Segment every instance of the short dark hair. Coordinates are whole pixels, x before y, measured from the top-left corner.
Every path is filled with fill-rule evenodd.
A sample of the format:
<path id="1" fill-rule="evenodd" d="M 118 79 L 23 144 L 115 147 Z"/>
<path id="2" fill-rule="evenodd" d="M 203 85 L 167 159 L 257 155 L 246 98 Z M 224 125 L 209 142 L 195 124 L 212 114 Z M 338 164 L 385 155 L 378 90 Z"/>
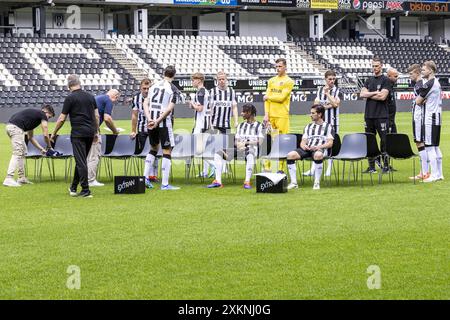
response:
<path id="1" fill-rule="evenodd" d="M 335 71 L 331 70 L 327 70 L 329 71 L 326 71 L 324 77 L 326 78 L 330 76 L 332 76 L 336 77 L 336 75 Z"/>
<path id="2" fill-rule="evenodd" d="M 164 76 L 169 78 L 173 78 L 175 76 L 176 72 L 176 70 L 174 66 L 170 65 L 166 67 L 164 71 Z"/>
<path id="3" fill-rule="evenodd" d="M 243 106 L 242 108 L 243 112 L 249 112 L 254 116 L 256 116 L 257 111 L 255 106 L 252 104 L 249 103 L 244 105 Z"/>
<path id="4" fill-rule="evenodd" d="M 321 115 L 322 120 L 324 117 L 325 109 L 323 105 L 319 104 L 313 104 L 315 105 L 311 106 L 311 109 L 315 109 L 318 114 L 322 114 Z"/>
<path id="5" fill-rule="evenodd" d="M 380 62 L 378 63 L 383 64 L 383 60 L 378 56 L 374 56 L 372 59 L 372 62 Z"/>
<path id="6" fill-rule="evenodd" d="M 45 110 L 52 114 L 52 118 L 53 117 L 55 116 L 55 112 L 52 106 L 48 104 L 44 104 L 41 109 L 41 110 Z"/>
<path id="7" fill-rule="evenodd" d="M 277 63 L 282 62 L 285 67 L 287 65 L 286 60 L 285 58 L 278 58 L 275 62 Z"/>

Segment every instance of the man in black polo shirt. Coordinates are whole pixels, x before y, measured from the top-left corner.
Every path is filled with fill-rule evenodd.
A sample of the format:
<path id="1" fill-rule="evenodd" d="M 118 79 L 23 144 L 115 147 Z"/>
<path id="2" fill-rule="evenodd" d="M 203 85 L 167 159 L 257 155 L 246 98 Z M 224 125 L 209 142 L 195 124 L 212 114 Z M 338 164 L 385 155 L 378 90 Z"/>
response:
<path id="1" fill-rule="evenodd" d="M 365 132 L 374 134 L 378 133 L 380 137 L 380 148 L 383 155 L 382 157 L 383 163 L 383 173 L 388 172 L 388 165 L 385 153 L 385 144 L 389 121 L 388 108 L 388 99 L 389 91 L 391 86 L 388 78 L 382 74 L 382 62 L 380 58 L 374 57 L 372 61 L 372 65 L 374 76 L 367 79 L 361 91 L 360 96 L 362 98 L 366 98 L 365 115 Z M 376 173 L 375 164 L 375 159 L 369 159 L 369 166 L 365 173 Z"/>
<path id="2" fill-rule="evenodd" d="M 46 144 L 47 144 L 47 149 L 51 149 L 51 144 L 48 132 L 48 120 L 54 116 L 54 109 L 49 105 L 44 105 L 41 110 L 33 109 L 27 109 L 13 115 L 6 126 L 6 131 L 11 141 L 13 151 L 6 177 L 3 183 L 4 186 L 13 187 L 19 187 L 23 184 L 32 184 L 25 176 L 24 161 L 27 151 L 27 146 L 25 142 L 25 133 L 27 133 L 29 141 L 44 154 L 46 153 L 46 149 L 39 144 L 33 137 L 33 130 L 40 125 L 41 125 Z M 17 168 L 18 174 L 18 180 L 14 181 L 14 175 Z"/>
<path id="3" fill-rule="evenodd" d="M 65 99 L 62 112 L 58 119 L 52 136 L 56 138 L 56 134 L 63 125 L 68 115 L 70 116 L 71 128 L 71 140 L 76 164 L 74 176 L 72 183 L 69 189 L 70 196 L 92 197 L 91 193 L 89 189 L 88 178 L 87 157 L 93 142 L 98 140 L 99 126 L 99 115 L 94 96 L 82 90 L 79 78 L 75 75 L 68 76 L 68 87 L 71 92 Z M 80 183 L 82 190 L 77 195 L 77 187 Z"/>
<path id="4" fill-rule="evenodd" d="M 389 68 L 387 71 L 387 76 L 390 81 L 390 87 L 388 99 L 388 105 L 389 127 L 389 133 L 397 133 L 397 130 L 395 122 L 396 108 L 396 99 L 395 94 L 394 87 L 397 82 L 399 76 L 399 72 L 394 68 Z"/>

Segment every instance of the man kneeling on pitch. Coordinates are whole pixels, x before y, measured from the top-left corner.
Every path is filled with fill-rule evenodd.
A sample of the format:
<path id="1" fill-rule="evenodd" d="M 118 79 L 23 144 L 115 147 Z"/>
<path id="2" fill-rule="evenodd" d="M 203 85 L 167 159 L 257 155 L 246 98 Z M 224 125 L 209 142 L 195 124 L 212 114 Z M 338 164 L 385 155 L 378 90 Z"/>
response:
<path id="1" fill-rule="evenodd" d="M 312 105 L 310 114 L 312 122 L 305 127 L 302 138 L 301 144 L 299 149 L 289 152 L 287 156 L 287 163 L 290 176 L 292 182 L 288 185 L 288 189 L 298 188 L 297 179 L 296 166 L 295 161 L 307 158 L 312 158 L 316 166 L 314 174 L 315 177 L 313 189 L 316 190 L 320 189 L 320 181 L 323 169 L 323 159 L 327 152 L 333 145 L 334 135 L 332 125 L 323 120 L 325 110 L 322 105 Z"/>
<path id="2" fill-rule="evenodd" d="M 243 187 L 246 189 L 251 189 L 250 181 L 255 163 L 255 159 L 258 154 L 258 148 L 262 143 L 264 138 L 263 134 L 262 123 L 255 120 L 256 112 L 256 107 L 251 104 L 244 104 L 241 114 L 245 121 L 238 125 L 235 139 L 238 156 L 243 155 L 246 162 L 246 175 Z M 221 179 L 222 171 L 223 166 L 227 158 L 227 154 L 221 150 L 215 154 L 215 168 L 216 166 L 215 180 L 206 188 L 219 188 L 223 187 Z"/>

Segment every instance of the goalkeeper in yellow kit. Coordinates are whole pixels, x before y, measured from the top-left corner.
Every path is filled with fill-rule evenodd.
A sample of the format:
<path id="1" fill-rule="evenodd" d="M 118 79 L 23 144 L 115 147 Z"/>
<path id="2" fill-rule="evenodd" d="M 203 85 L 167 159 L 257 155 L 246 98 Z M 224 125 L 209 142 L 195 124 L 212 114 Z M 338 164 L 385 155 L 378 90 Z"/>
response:
<path id="1" fill-rule="evenodd" d="M 273 77 L 269 80 L 267 89 L 263 99 L 264 99 L 265 116 L 264 117 L 263 123 L 266 128 L 269 123 L 272 130 L 272 138 L 277 134 L 285 134 L 289 133 L 289 114 L 291 93 L 295 82 L 286 74 L 286 60 L 283 58 L 278 58 L 276 61 L 277 76 Z M 286 170 L 286 161 L 280 161 L 278 170 L 285 172 Z M 266 171 L 271 171 L 270 161 L 266 161 L 264 166 Z"/>

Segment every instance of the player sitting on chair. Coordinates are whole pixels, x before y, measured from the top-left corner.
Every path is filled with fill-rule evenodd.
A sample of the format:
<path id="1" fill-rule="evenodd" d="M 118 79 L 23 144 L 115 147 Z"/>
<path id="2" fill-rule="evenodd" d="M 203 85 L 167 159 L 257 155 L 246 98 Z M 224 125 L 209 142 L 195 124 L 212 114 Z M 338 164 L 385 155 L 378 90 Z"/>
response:
<path id="1" fill-rule="evenodd" d="M 258 154 L 258 148 L 262 143 L 264 138 L 263 133 L 263 124 L 255 120 L 256 112 L 255 106 L 251 104 L 247 104 L 243 106 L 241 114 L 245 121 L 238 125 L 235 137 L 236 146 L 238 155 L 242 154 L 246 161 L 246 175 L 243 187 L 246 189 L 251 189 L 250 181 L 255 163 L 255 159 Z M 227 158 L 226 152 L 220 151 L 214 155 L 215 157 L 216 177 L 212 184 L 206 186 L 209 188 L 219 188 L 223 187 L 221 179 L 222 170 L 224 162 Z"/>
<path id="2" fill-rule="evenodd" d="M 328 149 L 332 148 L 334 137 L 332 125 L 323 120 L 325 110 L 322 105 L 313 105 L 311 108 L 311 116 L 312 122 L 305 127 L 300 147 L 297 149 L 288 153 L 287 157 L 287 161 L 291 182 L 288 186 L 288 189 L 298 188 L 295 161 L 311 157 L 316 165 L 314 174 L 315 178 L 313 189 L 315 190 L 320 189 L 320 180 L 323 168 L 323 159 Z"/>

